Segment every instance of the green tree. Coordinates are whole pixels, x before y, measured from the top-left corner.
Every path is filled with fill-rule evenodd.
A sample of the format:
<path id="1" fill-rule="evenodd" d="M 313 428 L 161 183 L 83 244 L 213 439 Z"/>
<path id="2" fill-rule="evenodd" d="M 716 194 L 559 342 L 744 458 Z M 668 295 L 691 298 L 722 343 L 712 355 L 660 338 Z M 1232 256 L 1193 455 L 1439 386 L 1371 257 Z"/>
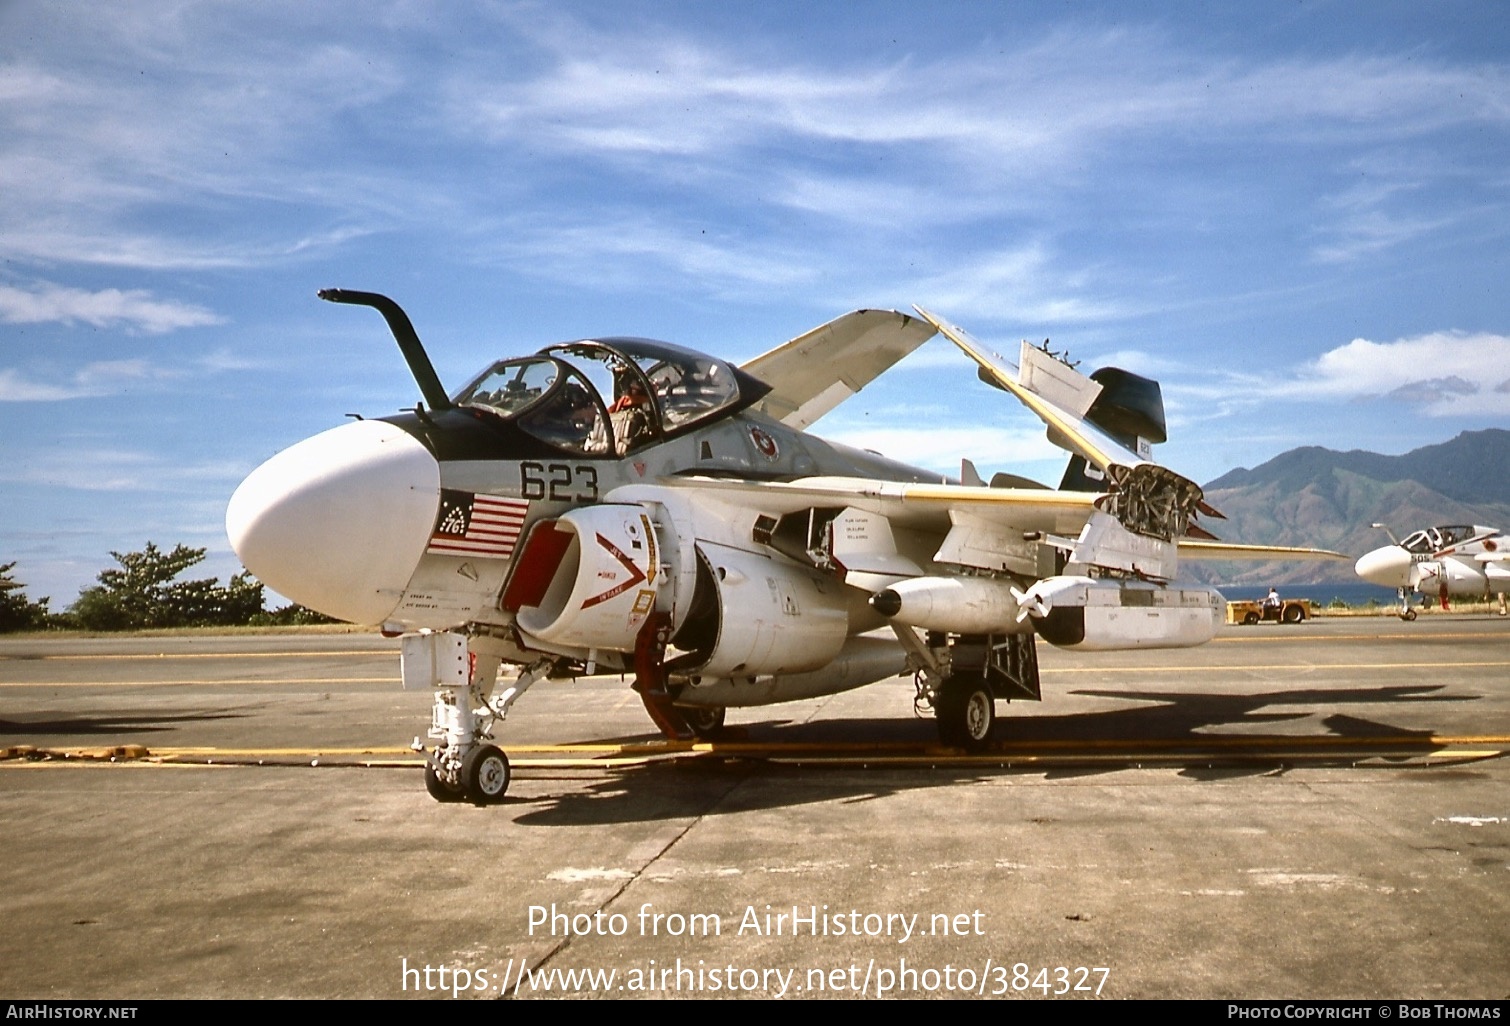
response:
<path id="1" fill-rule="evenodd" d="M 16 631 L 41 628 L 48 625 L 50 614 L 47 606 L 50 599 L 44 598 L 37 602 L 29 601 L 23 593 L 24 584 L 15 580 L 12 573 L 17 563 L 0 564 L 0 632 Z"/>
<path id="2" fill-rule="evenodd" d="M 98 585 L 83 590 L 69 611 L 72 619 L 84 629 L 109 630 L 201 626 L 225 626 L 245 624 L 262 612 L 263 585 L 245 571 L 233 577 L 227 586 L 221 587 L 215 579 L 176 581 L 178 575 L 205 559 L 206 549 L 178 545 L 166 554 L 149 541 L 141 552 L 110 553 L 120 567 L 100 572 Z"/>
<path id="3" fill-rule="evenodd" d="M 292 603 L 272 611 L 259 614 L 250 621 L 254 626 L 294 626 L 341 623 L 340 621 L 296 603 Z"/>

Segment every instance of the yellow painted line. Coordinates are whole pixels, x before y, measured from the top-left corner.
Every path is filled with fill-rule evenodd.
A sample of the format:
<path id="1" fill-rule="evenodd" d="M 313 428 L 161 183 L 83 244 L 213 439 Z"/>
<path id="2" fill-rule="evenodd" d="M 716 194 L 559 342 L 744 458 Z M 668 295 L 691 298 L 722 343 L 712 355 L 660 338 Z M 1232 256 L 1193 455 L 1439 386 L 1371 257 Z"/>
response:
<path id="1" fill-rule="evenodd" d="M 1029 741 L 1003 746 L 1008 749 L 1019 747 L 1024 749 L 1078 747 L 1112 749 L 1223 747 L 1282 747 L 1288 745 L 1307 747 L 1340 747 L 1353 746 L 1370 747 L 1510 744 L 1510 735 L 1471 735 L 1467 736 L 1411 735 L 1407 734 L 1369 737 L 1324 736 L 1305 735 L 1252 737 L 1239 735 L 1200 736 L 1176 739 L 1090 740 L 1082 739 Z"/>
<path id="2" fill-rule="evenodd" d="M 408 746 L 391 747 L 373 746 L 369 747 L 328 748 L 238 748 L 192 747 L 151 748 L 151 756 L 182 757 L 231 756 L 308 757 L 367 755 L 416 755 Z"/>
<path id="3" fill-rule="evenodd" d="M 22 656 L 0 654 L 0 661 L 30 662 L 35 661 L 76 661 L 152 660 L 211 659 L 246 659 L 356 657 L 390 657 L 398 654 L 397 648 L 390 650 L 309 651 L 197 653 L 150 653 L 82 654 Z"/>
<path id="4" fill-rule="evenodd" d="M 1510 667 L 1510 660 L 1485 660 L 1453 661 L 1433 660 L 1359 663 L 1337 663 L 1315 662 L 1292 663 L 1175 665 L 1166 663 L 1121 666 L 1040 666 L 1041 675 L 1178 673 L 1239 671 L 1423 669 L 1486 668 Z M 136 681 L 107 680 L 87 681 L 0 681 L 0 688 L 131 687 L 238 686 L 346 684 L 401 684 L 401 676 L 385 677 L 300 678 L 296 679 L 256 678 L 148 680 Z"/>
<path id="5" fill-rule="evenodd" d="M 1215 672 L 1227 671 L 1348 670 L 1375 669 L 1436 669 L 1510 667 L 1510 660 L 1489 661 L 1436 661 L 1414 662 L 1348 663 L 1309 662 L 1305 663 L 1281 663 L 1179 666 L 1175 665 L 1088 667 L 1040 667 L 1040 675 L 1105 673 L 1112 674 Z"/>
<path id="6" fill-rule="evenodd" d="M 1477 735 L 1422 735 L 1408 734 L 1356 737 L 1325 735 L 1264 736 L 1220 735 L 1179 738 L 1112 739 L 1050 739 L 1002 744 L 992 756 L 1020 754 L 1033 751 L 1075 749 L 1105 751 L 1179 750 L 1247 747 L 1269 749 L 1292 747 L 1321 748 L 1378 748 L 1510 745 L 1510 733 Z M 545 745 L 506 745 L 509 756 L 586 755 L 597 764 L 605 758 L 657 757 L 675 755 L 841 754 L 864 757 L 918 753 L 935 756 L 950 752 L 931 742 L 901 743 L 837 742 L 668 742 L 568 743 Z M 315 759 L 329 757 L 375 756 L 423 758 L 407 746 L 315 747 L 169 747 L 148 749 L 140 745 L 100 745 L 47 750 L 25 745 L 0 749 L 0 754 L 16 757 L 32 751 L 107 752 L 131 749 L 152 758 L 178 758 L 255 757 Z"/>
<path id="7" fill-rule="evenodd" d="M 302 678 L 293 680 L 272 678 L 232 679 L 159 680 L 127 681 L 113 680 L 103 681 L 0 681 L 0 688 L 45 687 L 168 687 L 234 685 L 286 685 L 321 684 L 401 684 L 401 677 L 388 677 Z"/>
<path id="8" fill-rule="evenodd" d="M 1382 768 L 1404 768 L 1406 758 L 1416 765 L 1471 762 L 1503 758 L 1510 753 L 1497 749 L 1445 749 L 1424 751 L 1422 743 L 1365 745 L 1365 739 L 1307 739 L 1336 743 L 1318 746 L 1250 742 L 1232 746 L 1138 745 L 1134 743 L 1102 746 L 1019 746 L 990 753 L 973 754 L 923 745 L 912 751 L 824 751 L 821 746 L 758 746 L 747 756 L 778 764 L 870 768 L 939 766 L 994 766 L 1007 767 L 1099 763 L 1121 765 L 1179 766 L 1206 760 L 1280 760 L 1335 759 L 1351 753 L 1356 763 Z M 0 760 L 0 769 L 21 767 L 140 766 L 214 769 L 272 767 L 419 769 L 425 763 L 421 756 L 366 751 L 343 756 L 327 752 L 280 755 L 227 750 L 213 754 L 168 753 L 110 758 L 91 751 L 40 750 L 30 758 L 20 755 Z M 510 763 L 515 770 L 546 774 L 567 771 L 610 771 L 644 766 L 660 761 L 717 758 L 730 752 L 660 751 L 590 757 L 521 757 L 511 750 Z"/>
<path id="9" fill-rule="evenodd" d="M 1405 632 L 1386 634 L 1310 635 L 1296 632 L 1280 635 L 1266 633 L 1262 635 L 1226 636 L 1215 638 L 1211 643 L 1217 644 L 1226 643 L 1300 642 L 1309 643 L 1343 641 L 1365 641 L 1404 640 L 1414 642 L 1426 640 L 1460 640 L 1483 639 L 1494 641 L 1505 640 L 1483 632 L 1463 632 L 1426 634 Z"/>

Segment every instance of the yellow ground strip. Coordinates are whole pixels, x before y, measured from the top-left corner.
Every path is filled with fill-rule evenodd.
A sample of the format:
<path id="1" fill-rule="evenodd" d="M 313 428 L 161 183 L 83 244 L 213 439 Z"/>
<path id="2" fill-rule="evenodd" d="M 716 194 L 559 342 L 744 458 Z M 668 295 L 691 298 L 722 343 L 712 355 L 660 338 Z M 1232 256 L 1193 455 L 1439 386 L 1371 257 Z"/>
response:
<path id="1" fill-rule="evenodd" d="M 1418 662 L 1336 663 L 1313 662 L 1244 664 L 1215 664 L 1173 667 L 1166 666 L 1040 667 L 1040 675 L 1087 674 L 1134 674 L 1143 673 L 1180 674 L 1196 672 L 1261 671 L 1277 672 L 1291 670 L 1322 671 L 1331 670 L 1428 669 L 1478 668 L 1510 667 L 1510 660 L 1462 661 L 1435 660 Z"/>
<path id="2" fill-rule="evenodd" d="M 994 760 L 1052 754 L 1093 753 L 1122 756 L 1185 756 L 1202 753 L 1365 750 L 1373 752 L 1438 749 L 1425 755 L 1488 759 L 1506 754 L 1503 750 L 1481 746 L 1510 746 L 1510 734 L 1468 735 L 1404 735 L 1369 737 L 1312 736 L 1256 737 L 1232 735 L 1170 739 L 1073 739 L 1015 742 L 979 757 Z M 662 741 L 625 743 L 569 743 L 550 745 L 511 745 L 505 750 L 515 764 L 604 766 L 618 762 L 692 755 L 755 758 L 827 757 L 831 758 L 924 760 L 955 757 L 958 753 L 931 743 L 695 742 Z M 148 749 L 139 745 L 52 749 L 18 746 L 0 749 L 0 759 L 17 760 L 40 756 L 88 761 L 109 759 L 207 763 L 217 760 L 293 759 L 317 765 L 320 760 L 384 760 L 393 765 L 420 764 L 424 756 L 406 747 L 268 748 L 169 747 Z"/>
<path id="3" fill-rule="evenodd" d="M 401 679 L 397 676 L 387 677 L 308 678 L 288 679 L 260 678 L 236 679 L 215 679 L 122 681 L 118 680 L 96 681 L 0 681 L 0 688 L 55 687 L 170 687 L 231 685 L 244 686 L 276 686 L 332 684 L 373 684 L 400 685 Z"/>
<path id="4" fill-rule="evenodd" d="M 1158 665 L 1067 667 L 1040 667 L 1042 676 L 1115 673 L 1137 674 L 1158 673 L 1171 674 L 1232 671 L 1243 672 L 1297 670 L 1413 669 L 1484 668 L 1510 667 L 1510 660 L 1491 661 L 1451 661 L 1364 663 L 1318 663 L 1314 662 L 1243 664 L 1212 664 L 1178 667 Z M 286 679 L 255 678 L 239 679 L 184 679 L 129 681 L 111 680 L 77 681 L 48 680 L 36 681 L 0 681 L 0 688 L 161 688 L 203 686 L 269 686 L 278 687 L 347 684 L 399 685 L 402 681 L 397 677 L 353 677 L 349 678 L 308 678 Z"/>
<path id="5" fill-rule="evenodd" d="M 397 648 L 388 650 L 308 651 L 249 652 L 219 653 L 134 653 L 21 656 L 0 654 L 0 661 L 34 662 L 39 661 L 97 661 L 142 660 L 152 661 L 194 659 L 239 659 L 362 657 L 366 656 L 384 658 L 398 654 Z"/>
<path id="6" fill-rule="evenodd" d="M 1434 633 L 1424 640 L 1422 634 L 1403 631 L 1398 633 L 1380 634 L 1311 635 L 1297 633 L 1269 634 L 1254 634 L 1239 636 L 1226 636 L 1213 639 L 1209 644 L 1236 644 L 1282 642 L 1303 643 L 1307 644 L 1316 643 L 1350 641 L 1403 641 L 1486 639 L 1497 640 L 1484 632 L 1466 632 Z"/>
<path id="7" fill-rule="evenodd" d="M 1298 662 L 1286 663 L 1267 662 L 1258 664 L 1207 664 L 1173 667 L 1168 665 L 1068 666 L 1039 667 L 1041 676 L 1103 674 L 1175 674 L 1237 672 L 1329 671 L 1399 669 L 1466 669 L 1510 667 L 1510 659 L 1504 660 L 1453 661 L 1442 660 L 1353 663 Z M 283 687 L 307 685 L 350 684 L 398 685 L 402 681 L 397 677 L 351 677 L 280 679 L 259 678 L 121 681 L 0 681 L 0 688 L 145 688 L 199 686 L 266 686 Z"/>

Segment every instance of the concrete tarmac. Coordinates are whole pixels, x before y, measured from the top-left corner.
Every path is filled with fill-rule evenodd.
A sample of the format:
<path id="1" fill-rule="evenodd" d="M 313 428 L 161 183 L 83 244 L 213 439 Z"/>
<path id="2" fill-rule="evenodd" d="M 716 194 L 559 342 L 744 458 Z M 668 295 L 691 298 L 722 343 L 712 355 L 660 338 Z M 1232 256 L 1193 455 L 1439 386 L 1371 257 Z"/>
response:
<path id="1" fill-rule="evenodd" d="M 914 717 L 910 679 L 791 705 L 730 711 L 731 741 L 692 749 L 661 743 L 629 685 L 613 677 L 537 685 L 496 732 L 517 770 L 501 806 L 439 805 L 426 796 L 410 740 L 428 727 L 430 694 L 399 690 L 397 643 L 362 634 L 0 640 L 0 938 L 0 997 L 30 999 L 229 997 L 895 996 L 1506 999 L 1510 984 L 1510 623 L 1495 616 L 1432 615 L 1408 625 L 1387 616 L 1225 629 L 1211 645 L 1189 650 L 1074 655 L 1041 646 L 1044 702 L 999 704 L 996 751 L 972 760 L 936 747 L 933 721 Z"/>

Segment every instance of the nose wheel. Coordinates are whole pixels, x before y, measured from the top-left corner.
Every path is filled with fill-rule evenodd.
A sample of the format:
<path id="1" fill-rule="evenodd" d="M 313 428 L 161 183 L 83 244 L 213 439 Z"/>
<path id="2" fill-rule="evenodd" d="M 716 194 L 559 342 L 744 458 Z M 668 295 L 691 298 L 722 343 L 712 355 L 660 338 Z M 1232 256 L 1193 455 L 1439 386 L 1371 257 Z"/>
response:
<path id="1" fill-rule="evenodd" d="M 445 633 L 406 636 L 403 662 L 406 686 L 429 686 L 435 688 L 429 737 L 437 743 L 426 759 L 424 777 L 427 793 L 438 802 L 468 802 L 484 806 L 501 802 L 511 781 L 511 768 L 506 754 L 490 742 L 492 725 L 505 717 L 512 704 L 534 683 L 548 677 L 554 664 L 545 657 L 528 666 L 496 699 L 494 695 L 500 656 L 487 648 L 489 639 Z M 423 749 L 416 737 L 415 750 Z"/>
<path id="2" fill-rule="evenodd" d="M 506 755 L 494 745 L 484 745 L 472 749 L 465 758 L 462 765 L 463 792 L 468 800 L 481 805 L 492 804 L 502 801 L 511 779 L 511 768 Z"/>

